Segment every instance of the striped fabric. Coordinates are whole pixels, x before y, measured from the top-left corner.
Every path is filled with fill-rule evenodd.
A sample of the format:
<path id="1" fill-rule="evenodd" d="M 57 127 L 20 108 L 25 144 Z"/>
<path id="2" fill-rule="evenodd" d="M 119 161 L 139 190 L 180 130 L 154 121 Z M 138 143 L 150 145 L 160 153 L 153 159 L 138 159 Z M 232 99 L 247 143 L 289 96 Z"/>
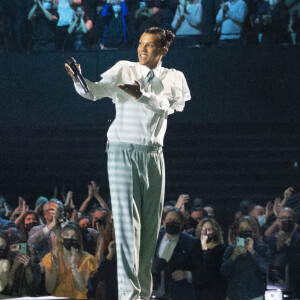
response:
<path id="1" fill-rule="evenodd" d="M 108 169 L 112 208 L 115 229 L 117 252 L 119 300 L 123 300 L 140 299 L 140 296 L 145 299 L 149 299 L 151 294 L 152 286 L 151 266 L 159 230 L 164 195 L 165 175 L 164 159 L 161 146 L 147 146 L 115 142 L 109 143 L 108 156 Z"/>

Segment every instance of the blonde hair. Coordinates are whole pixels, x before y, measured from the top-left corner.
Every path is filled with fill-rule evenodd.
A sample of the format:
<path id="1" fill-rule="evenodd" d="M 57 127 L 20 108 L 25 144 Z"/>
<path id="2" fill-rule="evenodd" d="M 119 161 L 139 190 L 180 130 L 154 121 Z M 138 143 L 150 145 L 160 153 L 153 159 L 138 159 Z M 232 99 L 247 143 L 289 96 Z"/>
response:
<path id="1" fill-rule="evenodd" d="M 57 241 L 57 245 L 58 249 L 62 251 L 63 249 L 63 236 L 67 231 L 71 230 L 75 231 L 79 246 L 78 251 L 78 253 L 80 253 L 84 251 L 83 248 L 83 242 L 81 229 L 79 225 L 75 223 L 71 222 L 69 222 L 62 230 L 59 236 Z"/>

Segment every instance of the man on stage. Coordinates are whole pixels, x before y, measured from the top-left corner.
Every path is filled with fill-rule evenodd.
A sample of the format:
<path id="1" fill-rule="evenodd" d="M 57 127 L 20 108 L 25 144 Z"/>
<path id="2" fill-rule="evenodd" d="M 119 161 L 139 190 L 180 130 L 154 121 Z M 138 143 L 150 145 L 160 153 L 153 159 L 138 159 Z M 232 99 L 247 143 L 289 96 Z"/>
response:
<path id="1" fill-rule="evenodd" d="M 151 295 L 152 285 L 151 266 L 159 230 L 165 190 L 165 170 L 162 149 L 164 136 L 166 131 L 168 115 L 175 111 L 182 111 L 185 105 L 185 101 L 190 100 L 190 93 L 183 73 L 176 70 L 163 68 L 161 64 L 162 58 L 166 55 L 175 35 L 170 31 L 155 27 L 147 29 L 141 36 L 137 50 L 139 62 L 120 61 L 110 69 L 101 75 L 102 79 L 95 83 L 85 80 L 90 91 L 85 93 L 70 67 L 66 64 L 66 69 L 74 81 L 76 91 L 85 98 L 95 100 L 105 97 L 112 98 L 116 108 L 116 116 L 108 131 L 108 171 L 112 209 L 114 220 L 117 254 L 119 300 L 149 299 Z"/>

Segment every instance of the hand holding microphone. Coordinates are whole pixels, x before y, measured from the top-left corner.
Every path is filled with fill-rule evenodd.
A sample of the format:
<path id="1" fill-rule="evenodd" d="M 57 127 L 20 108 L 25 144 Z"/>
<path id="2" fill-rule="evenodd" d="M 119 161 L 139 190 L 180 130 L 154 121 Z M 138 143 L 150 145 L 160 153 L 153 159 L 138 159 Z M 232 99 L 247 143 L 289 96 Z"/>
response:
<path id="1" fill-rule="evenodd" d="M 66 61 L 65 66 L 66 69 L 69 75 L 70 75 L 74 82 L 79 82 L 86 93 L 89 92 L 89 89 L 81 73 L 81 69 L 79 63 L 78 65 L 76 61 L 72 56 L 70 59 Z"/>

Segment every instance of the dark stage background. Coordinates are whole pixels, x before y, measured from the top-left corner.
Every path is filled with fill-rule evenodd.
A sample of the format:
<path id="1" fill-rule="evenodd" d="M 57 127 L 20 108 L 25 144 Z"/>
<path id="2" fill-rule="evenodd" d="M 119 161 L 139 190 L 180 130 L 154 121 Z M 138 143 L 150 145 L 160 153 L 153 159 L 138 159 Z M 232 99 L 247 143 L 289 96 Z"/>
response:
<path id="1" fill-rule="evenodd" d="M 184 72 L 192 94 L 192 100 L 186 104 L 185 112 L 170 115 L 164 150 L 166 163 L 166 200 L 174 200 L 182 193 L 190 194 L 191 198 L 202 197 L 206 203 L 215 203 L 225 217 L 228 210 L 231 218 L 241 199 L 248 199 L 261 203 L 280 195 L 286 187 L 293 185 L 298 189 L 298 162 L 300 154 L 300 126 L 299 82 L 300 48 L 266 47 L 212 48 L 171 49 L 163 62 L 164 67 L 175 68 Z M 93 102 L 84 99 L 77 95 L 70 79 L 64 69 L 64 61 L 72 55 L 81 63 L 84 76 L 95 81 L 100 79 L 100 74 L 120 60 L 136 60 L 136 50 L 77 53 L 17 54 L 1 54 L 0 93 L 1 104 L 0 117 L 1 158 L 0 191 L 12 205 L 17 202 L 18 195 L 22 195 L 28 202 L 33 203 L 39 195 L 52 196 L 54 187 L 74 190 L 75 203 L 79 204 L 86 197 L 88 180 L 94 179 L 99 183 L 103 197 L 109 201 L 105 149 L 107 129 L 114 117 L 114 107 L 109 99 Z"/>

